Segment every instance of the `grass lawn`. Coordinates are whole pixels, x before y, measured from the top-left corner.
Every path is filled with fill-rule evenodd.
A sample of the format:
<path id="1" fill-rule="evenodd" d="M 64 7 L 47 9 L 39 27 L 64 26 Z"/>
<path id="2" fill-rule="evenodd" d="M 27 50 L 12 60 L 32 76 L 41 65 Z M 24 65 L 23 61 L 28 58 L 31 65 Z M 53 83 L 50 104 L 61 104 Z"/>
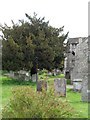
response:
<path id="1" fill-rule="evenodd" d="M 22 82 L 16 81 L 10 78 L 8 78 L 4 76 L 2 76 L 2 107 L 4 107 L 6 105 L 10 98 L 10 97 L 14 96 L 12 94 L 12 90 L 13 88 L 18 86 L 19 87 L 24 86 L 22 87 L 27 86 L 28 86 L 28 85 L 32 87 L 32 89 L 36 89 L 36 83 L 34 83 L 30 81 L 24 81 Z M 66 99 L 70 102 L 69 103 L 75 110 L 79 115 L 81 118 L 88 118 L 88 103 L 82 102 L 81 101 L 81 93 L 74 93 L 71 89 L 67 89 L 67 95 Z M 48 85 L 53 84 L 53 79 L 54 81 L 55 76 L 48 76 L 49 80 L 48 78 Z M 41 75 L 39 77 L 40 80 L 40 77 L 44 77 Z"/>

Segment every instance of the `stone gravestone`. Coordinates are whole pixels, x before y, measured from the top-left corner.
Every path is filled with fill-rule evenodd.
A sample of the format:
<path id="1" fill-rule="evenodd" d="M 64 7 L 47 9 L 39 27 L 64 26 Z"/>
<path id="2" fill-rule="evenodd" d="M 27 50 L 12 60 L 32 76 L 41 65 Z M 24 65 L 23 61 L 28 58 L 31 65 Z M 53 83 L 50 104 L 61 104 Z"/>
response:
<path id="1" fill-rule="evenodd" d="M 37 91 L 42 91 L 42 86 L 44 85 L 46 91 L 47 89 L 47 82 L 43 83 L 45 82 L 42 80 L 38 81 L 37 82 Z"/>
<path id="2" fill-rule="evenodd" d="M 49 72 L 48 75 L 51 76 L 52 76 L 52 72 Z"/>
<path id="3" fill-rule="evenodd" d="M 64 78 L 59 78 L 61 79 L 57 78 L 55 79 L 54 80 L 55 93 L 55 97 L 58 93 L 60 96 L 66 96 L 66 79 Z"/>
<path id="4" fill-rule="evenodd" d="M 56 75 L 60 75 L 61 73 L 61 71 L 59 70 L 57 70 Z"/>
<path id="5" fill-rule="evenodd" d="M 36 76 L 37 78 L 36 74 L 32 74 L 31 78 L 33 82 L 36 82 Z"/>
<path id="6" fill-rule="evenodd" d="M 25 80 L 26 75 L 26 71 L 24 70 L 20 70 L 19 73 L 19 79 L 24 80 Z"/>
<path id="7" fill-rule="evenodd" d="M 14 72 L 12 71 L 10 71 L 9 77 L 14 78 Z"/>
<path id="8" fill-rule="evenodd" d="M 29 81 L 30 78 L 28 72 L 27 72 L 25 76 L 25 81 Z"/>
<path id="9" fill-rule="evenodd" d="M 20 73 L 16 72 L 14 74 L 14 79 L 17 79 L 15 80 L 19 79 L 19 74 Z"/>
<path id="10" fill-rule="evenodd" d="M 73 88 L 74 92 L 81 92 L 82 88 L 82 79 L 74 79 L 73 82 Z"/>

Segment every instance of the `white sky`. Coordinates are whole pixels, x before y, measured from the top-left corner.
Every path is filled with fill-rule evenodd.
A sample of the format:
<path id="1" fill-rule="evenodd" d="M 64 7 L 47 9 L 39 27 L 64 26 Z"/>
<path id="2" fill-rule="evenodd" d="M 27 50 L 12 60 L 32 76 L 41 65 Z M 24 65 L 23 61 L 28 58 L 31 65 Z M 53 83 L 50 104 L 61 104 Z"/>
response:
<path id="1" fill-rule="evenodd" d="M 16 23 L 17 23 L 19 19 L 26 19 L 25 14 L 26 13 L 30 15 L 33 15 L 33 12 L 36 12 L 38 15 L 38 17 L 45 17 L 46 22 L 47 21 L 49 20 L 50 25 L 54 26 L 55 27 L 62 27 L 63 25 L 65 26 L 64 31 L 65 33 L 69 31 L 69 37 L 87 37 L 88 35 L 88 1 L 90 0 L 0 0 L 0 23 L 2 24 L 6 23 L 7 25 L 11 25 L 11 20 L 12 20 Z"/>

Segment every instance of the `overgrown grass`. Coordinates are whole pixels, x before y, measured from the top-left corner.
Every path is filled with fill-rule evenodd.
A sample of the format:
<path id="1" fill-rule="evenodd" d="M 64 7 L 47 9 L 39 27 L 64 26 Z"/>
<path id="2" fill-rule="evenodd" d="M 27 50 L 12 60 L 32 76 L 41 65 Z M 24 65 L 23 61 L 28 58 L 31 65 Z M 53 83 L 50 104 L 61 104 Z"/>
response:
<path id="1" fill-rule="evenodd" d="M 2 114 L 3 112 L 3 117 L 6 118 L 52 118 L 50 117 L 55 118 L 69 118 L 76 117 L 78 116 L 74 110 L 68 103 L 68 101 L 64 100 L 62 99 L 64 98 L 60 98 L 60 100 L 57 95 L 55 98 L 54 93 L 54 88 L 52 87 L 48 89 L 50 90 L 46 92 L 44 88 L 42 92 L 38 92 L 34 91 L 29 87 L 31 86 L 26 86 L 28 87 L 22 87 L 18 88 L 17 86 L 17 88 L 13 90 L 13 96 L 10 100 L 10 102 L 7 106 L 7 107 L 3 109 Z"/>
<path id="2" fill-rule="evenodd" d="M 13 88 L 18 87 L 18 88 L 20 87 L 31 86 L 31 88 L 35 90 L 36 88 L 36 83 L 34 83 L 30 81 L 24 81 L 20 82 L 22 81 L 17 81 L 7 77 L 3 76 L 2 77 L 2 107 L 3 107 L 8 103 L 9 99 L 13 96 L 12 91 Z M 66 99 L 67 99 L 69 104 L 76 110 L 74 111 L 78 111 L 77 112 L 81 119 L 82 118 L 88 118 L 88 103 L 82 102 L 81 101 L 81 93 L 74 93 L 71 89 L 67 89 L 67 95 Z M 49 76 L 51 77 L 47 76 L 49 77 L 48 81 L 48 85 L 53 84 L 54 78 L 57 76 L 51 76 L 53 77 Z"/>

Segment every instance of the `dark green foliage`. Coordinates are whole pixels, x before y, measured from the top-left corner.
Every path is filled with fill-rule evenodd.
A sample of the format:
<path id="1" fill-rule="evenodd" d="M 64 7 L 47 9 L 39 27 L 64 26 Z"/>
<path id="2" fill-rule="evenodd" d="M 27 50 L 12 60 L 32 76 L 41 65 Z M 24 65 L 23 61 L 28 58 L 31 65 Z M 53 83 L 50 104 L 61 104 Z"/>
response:
<path id="1" fill-rule="evenodd" d="M 63 33 L 63 27 L 61 28 L 55 28 L 49 25 L 49 22 L 45 22 L 45 19 L 43 18 L 37 18 L 37 16 L 34 12 L 34 16 L 32 17 L 27 14 L 25 14 L 28 19 L 28 22 L 20 21 L 19 20 L 20 24 L 15 24 L 12 20 L 13 25 L 12 27 L 8 27 L 6 24 L 3 28 L 3 26 L 1 26 L 1 29 L 3 33 L 3 40 L 2 45 L 3 43 L 2 54 L 2 68 L 6 70 L 17 70 L 24 69 L 33 71 L 31 72 L 37 72 L 37 68 L 41 69 L 46 68 L 44 69 L 50 70 L 53 68 L 58 68 L 62 67 L 62 61 L 64 60 L 64 56 L 65 48 L 63 45 L 64 40 L 67 38 L 68 34 L 68 32 L 65 36 Z M 35 69 L 32 69 L 32 67 L 35 68 Z M 36 69 L 36 71 L 34 70 Z"/>
<path id="2" fill-rule="evenodd" d="M 15 88 L 13 91 L 13 98 L 11 98 L 9 104 L 2 110 L 2 114 L 3 118 L 71 118 L 76 116 L 74 110 L 67 104 L 68 102 L 62 98 L 54 97 L 54 90 L 52 86 L 51 88 L 47 93 L 43 87 L 43 92 L 36 92 L 32 90 L 28 85 L 27 87 L 25 87 Z"/>

